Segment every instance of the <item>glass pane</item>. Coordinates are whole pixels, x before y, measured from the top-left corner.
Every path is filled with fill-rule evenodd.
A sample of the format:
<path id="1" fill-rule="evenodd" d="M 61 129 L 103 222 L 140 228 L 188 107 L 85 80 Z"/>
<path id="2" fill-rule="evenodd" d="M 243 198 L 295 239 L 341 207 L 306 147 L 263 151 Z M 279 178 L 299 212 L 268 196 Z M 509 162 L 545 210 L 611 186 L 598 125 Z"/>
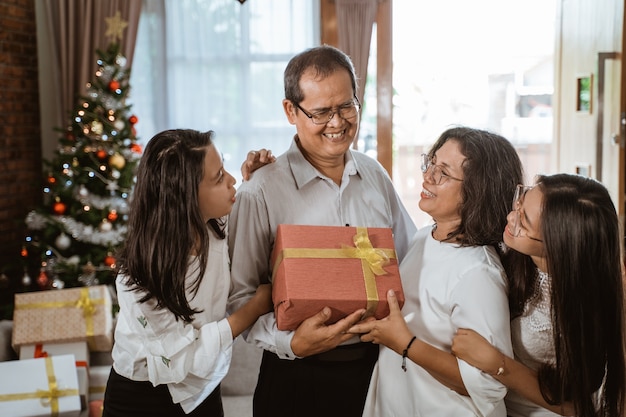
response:
<path id="1" fill-rule="evenodd" d="M 288 0 L 258 1 L 246 2 L 250 4 L 250 52 L 254 54 L 291 54 L 295 51 L 299 51 L 312 46 L 317 38 L 316 27 L 318 6 L 317 1 Z"/>
<path id="2" fill-rule="evenodd" d="M 289 126 L 289 125 L 283 110 L 282 101 L 284 97 L 283 78 L 283 71 L 287 64 L 286 60 L 285 62 L 270 63 L 251 63 L 250 84 L 248 97 L 250 109 L 250 114 L 253 128 L 264 127 Z"/>
<path id="3" fill-rule="evenodd" d="M 530 183 L 536 173 L 551 173 L 552 123 L 551 99 L 553 92 L 554 61 L 553 57 L 556 10 L 555 0 L 530 0 L 523 2 L 504 2 L 500 0 L 442 0 L 435 2 L 393 2 L 394 90 L 394 182 L 405 204 L 419 227 L 431 220 L 418 206 L 423 180 L 419 165 L 419 154 L 427 151 L 442 132 L 452 125 L 461 124 L 500 133 L 512 142 L 517 150 Z"/>

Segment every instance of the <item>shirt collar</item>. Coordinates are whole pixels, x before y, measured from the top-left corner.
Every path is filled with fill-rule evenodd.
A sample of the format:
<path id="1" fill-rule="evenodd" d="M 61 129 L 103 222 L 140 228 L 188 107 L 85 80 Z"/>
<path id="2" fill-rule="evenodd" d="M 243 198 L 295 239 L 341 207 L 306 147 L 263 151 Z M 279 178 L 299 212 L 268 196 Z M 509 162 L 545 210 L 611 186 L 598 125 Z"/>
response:
<path id="1" fill-rule="evenodd" d="M 291 145 L 286 154 L 297 188 L 301 188 L 311 181 L 317 178 L 326 178 L 312 165 L 307 161 L 299 148 L 297 144 L 298 139 L 297 135 L 295 135 Z M 344 178 L 348 175 L 360 175 L 357 162 L 353 155 L 352 149 L 348 149 L 345 157 L 344 174 Z"/>

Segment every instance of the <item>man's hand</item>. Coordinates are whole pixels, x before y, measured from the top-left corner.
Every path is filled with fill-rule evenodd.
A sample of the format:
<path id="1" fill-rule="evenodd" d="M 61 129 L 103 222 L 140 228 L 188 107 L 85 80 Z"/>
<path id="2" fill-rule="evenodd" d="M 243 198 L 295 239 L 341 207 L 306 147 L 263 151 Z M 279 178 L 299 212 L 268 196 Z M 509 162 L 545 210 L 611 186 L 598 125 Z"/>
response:
<path id="1" fill-rule="evenodd" d="M 326 307 L 317 314 L 303 321 L 296 330 L 291 342 L 291 348 L 295 355 L 299 357 L 305 357 L 328 351 L 336 347 L 340 344 L 354 337 L 353 333 L 348 335 L 347 330 L 359 321 L 365 312 L 365 309 L 360 309 L 331 325 L 325 324 L 331 314 L 330 308 Z"/>
<path id="2" fill-rule="evenodd" d="M 241 171 L 243 180 L 245 181 L 249 180 L 251 174 L 256 170 L 268 164 L 275 162 L 276 158 L 277 157 L 273 156 L 271 150 L 261 149 L 257 151 L 252 151 L 248 152 L 246 159 L 243 163 L 241 167 Z"/>

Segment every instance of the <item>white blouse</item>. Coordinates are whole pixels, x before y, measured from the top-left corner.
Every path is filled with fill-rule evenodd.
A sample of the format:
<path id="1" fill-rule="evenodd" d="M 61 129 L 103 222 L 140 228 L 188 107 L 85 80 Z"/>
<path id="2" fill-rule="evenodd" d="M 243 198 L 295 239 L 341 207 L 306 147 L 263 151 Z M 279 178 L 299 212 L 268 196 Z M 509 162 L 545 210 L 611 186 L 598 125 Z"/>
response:
<path id="1" fill-rule="evenodd" d="M 115 341 L 112 353 L 114 369 L 118 374 L 135 381 L 150 381 L 153 385 L 166 384 L 175 403 L 179 403 L 187 414 L 195 408 L 217 387 L 228 371 L 232 354 L 232 332 L 226 318 L 226 303 L 230 286 L 229 261 L 227 245 L 227 239 L 220 239 L 209 233 L 211 237 L 207 268 L 195 298 L 188 292 L 188 299 L 191 307 L 203 311 L 195 315 L 191 324 L 179 320 L 167 309 L 154 310 L 156 303 L 154 299 L 144 303 L 137 302 L 145 293 L 129 291 L 125 283 L 125 276 L 118 276 L 116 282 L 120 310 L 115 331 Z M 188 281 L 197 274 L 198 258 L 192 256 L 187 277 Z"/>
<path id="2" fill-rule="evenodd" d="M 551 302 L 550 293 L 551 279 L 549 275 L 539 270 L 539 276 L 537 281 L 534 295 L 529 299 L 524 308 L 522 315 L 512 320 L 511 325 L 512 338 L 516 360 L 534 370 L 538 370 L 544 363 L 555 364 L 556 358 L 553 341 L 553 330 L 551 318 Z M 510 391 L 505 399 L 508 413 L 512 417 L 553 417 L 558 415 L 526 399 L 514 391 Z"/>
<path id="3" fill-rule="evenodd" d="M 417 233 L 416 239 L 400 267 L 400 271 L 406 300 L 402 310 L 410 329 L 419 339 L 449 353 L 452 340 L 458 328 L 474 329 L 507 355 L 511 356 L 510 322 L 505 275 L 498 256 L 492 247 L 461 247 L 454 244 L 440 242 L 431 237 L 431 227 L 424 227 Z M 449 416 L 505 416 L 504 396 L 507 388 L 489 375 L 460 360 L 458 364 L 462 379 L 470 396 L 460 395 L 439 382 L 420 366 L 407 359 L 407 372 L 401 370 L 402 357 L 387 347 L 381 347 L 380 355 L 373 374 L 364 412 L 364 417 Z"/>

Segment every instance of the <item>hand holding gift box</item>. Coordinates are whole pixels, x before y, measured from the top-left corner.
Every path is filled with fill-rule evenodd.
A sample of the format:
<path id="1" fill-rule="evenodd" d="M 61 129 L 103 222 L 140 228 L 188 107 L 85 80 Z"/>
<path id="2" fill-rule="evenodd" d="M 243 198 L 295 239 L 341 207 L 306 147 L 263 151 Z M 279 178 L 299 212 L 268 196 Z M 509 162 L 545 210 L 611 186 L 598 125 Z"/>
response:
<path id="1" fill-rule="evenodd" d="M 293 330 L 305 319 L 314 315 L 327 306 L 331 308 L 331 317 L 326 324 L 331 324 L 357 310 L 366 308 L 366 316 L 373 315 L 379 319 L 387 316 L 389 312 L 386 295 L 389 289 L 394 289 L 401 307 L 404 300 L 391 229 L 322 226 L 282 225 L 278 226 L 274 249 L 271 257 L 273 296 L 277 325 L 280 330 Z"/>

